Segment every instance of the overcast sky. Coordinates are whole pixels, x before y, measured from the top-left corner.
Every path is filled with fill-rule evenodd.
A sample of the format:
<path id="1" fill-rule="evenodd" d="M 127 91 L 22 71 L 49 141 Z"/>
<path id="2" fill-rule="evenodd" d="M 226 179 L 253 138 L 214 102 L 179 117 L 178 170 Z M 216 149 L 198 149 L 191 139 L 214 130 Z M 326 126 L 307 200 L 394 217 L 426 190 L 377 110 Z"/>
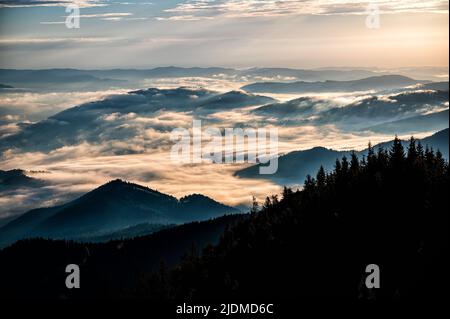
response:
<path id="1" fill-rule="evenodd" d="M 448 0 L 385 0 L 381 1 L 323 0 L 89 0 L 0 0 L 0 68 L 40 68 L 59 67 L 92 68 L 132 67 L 139 68 L 170 65 L 185 66 L 218 66 L 241 67 L 264 66 L 307 68 L 330 66 L 375 67 L 424 66 L 448 66 Z M 65 5 L 76 2 L 80 7 L 80 29 L 68 29 L 65 25 Z M 381 11 L 379 28 L 368 28 L 366 22 L 369 4 L 376 4 Z"/>

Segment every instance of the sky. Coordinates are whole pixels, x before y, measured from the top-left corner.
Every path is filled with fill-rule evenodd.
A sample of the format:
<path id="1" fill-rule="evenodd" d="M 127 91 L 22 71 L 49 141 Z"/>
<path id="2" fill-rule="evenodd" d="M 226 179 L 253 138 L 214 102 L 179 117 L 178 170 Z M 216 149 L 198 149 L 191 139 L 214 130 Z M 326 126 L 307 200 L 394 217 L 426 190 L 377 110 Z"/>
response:
<path id="1" fill-rule="evenodd" d="M 448 79 L 449 35 L 448 0 L 138 0 L 0 0 L 0 68 L 33 69 L 57 68 L 100 69 L 123 68 L 148 68 L 164 66 L 217 66 L 238 68 L 265 67 L 315 68 L 324 67 L 372 68 L 398 70 L 403 67 L 437 66 L 445 69 L 422 68 L 435 79 Z M 124 114 L 110 113 L 108 108 L 89 131 L 82 131 L 79 142 L 49 150 L 7 149 L 0 157 L 0 170 L 23 169 L 35 177 L 51 182 L 48 186 L 0 196 L 0 218 L 22 213 L 29 209 L 66 202 L 112 179 L 124 178 L 178 197 L 199 192 L 230 205 L 251 204 L 252 196 L 263 200 L 266 195 L 280 193 L 282 186 L 268 180 L 240 179 L 233 174 L 240 167 L 223 165 L 190 165 L 176 168 L 168 159 L 169 151 L 145 143 L 170 142 L 170 132 L 157 128 L 164 125 L 191 125 L 194 114 L 182 111 L 137 115 L 133 112 L 124 110 Z M 112 87 L 107 90 L 93 88 L 77 91 L 77 87 L 59 91 L 50 85 L 46 90 L 26 89 L 26 85 L 0 92 L 0 137 L 17 133 L 32 123 L 54 123 L 46 118 L 71 107 L 116 96 L 126 100 L 128 88 Z M 391 140 L 393 135 L 356 131 L 344 131 L 330 124 L 320 126 L 305 125 L 280 127 L 280 153 L 320 146 L 342 150 L 365 148 L 369 140 L 373 143 Z M 195 86 L 223 92 L 239 89 L 250 79 L 222 77 L 218 75 L 210 78 L 199 77 L 146 79 L 135 88 Z M 255 122 L 255 114 L 240 109 L 235 111 L 217 111 L 209 119 L 219 127 L 233 127 Z M 330 93 L 312 98 L 326 101 L 325 106 L 342 107 L 371 97 L 377 92 L 354 92 L 334 95 Z M 67 16 L 66 7 L 75 4 L 79 6 L 80 28 L 67 28 L 65 21 Z M 298 95 L 272 96 L 280 101 L 297 99 Z M 434 133 L 423 128 L 415 137 L 420 138 Z M 412 77 L 426 79 L 416 70 Z M 35 135 L 45 140 L 45 133 Z M 413 71 L 403 70 L 398 74 L 404 74 Z M 270 118 L 269 125 L 278 124 Z M 94 137 L 105 139 L 99 142 Z"/>
<path id="2" fill-rule="evenodd" d="M 444 0 L 361 0 L 153 0 L 0 0 L 0 68 L 7 68 L 143 68 L 172 65 L 183 66 L 219 66 L 243 68 L 252 66 L 308 68 L 332 66 L 337 67 L 372 67 L 447 66 L 449 53 L 448 1 Z M 66 28 L 66 6 L 70 4 L 77 4 L 80 8 L 80 28 Z"/>

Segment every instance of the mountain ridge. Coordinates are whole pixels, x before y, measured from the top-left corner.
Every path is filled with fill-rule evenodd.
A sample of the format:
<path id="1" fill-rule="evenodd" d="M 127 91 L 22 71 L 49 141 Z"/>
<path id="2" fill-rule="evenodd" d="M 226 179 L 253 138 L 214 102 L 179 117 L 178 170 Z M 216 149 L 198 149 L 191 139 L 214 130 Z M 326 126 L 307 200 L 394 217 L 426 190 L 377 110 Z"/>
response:
<path id="1" fill-rule="evenodd" d="M 45 181 L 28 176 L 24 170 L 20 169 L 13 169 L 11 170 L 0 170 L 0 192 L 6 189 L 26 187 L 40 187 L 46 185 Z"/>
<path id="2" fill-rule="evenodd" d="M 425 81 L 415 80 L 409 77 L 398 75 L 378 75 L 356 80 L 340 81 L 331 80 L 310 82 L 303 81 L 291 82 L 258 82 L 241 87 L 242 90 L 253 93 L 282 93 L 289 94 L 313 92 L 334 92 L 363 91 L 376 89 L 377 90 L 383 90 L 396 88 L 400 88 L 413 85 L 427 83 L 431 81 Z"/>
<path id="3" fill-rule="evenodd" d="M 91 235 L 98 236 L 145 223 L 156 225 L 181 224 L 196 221 L 206 220 L 228 214 L 239 213 L 237 209 L 222 204 L 204 195 L 192 197 L 187 196 L 180 200 L 174 197 L 149 188 L 144 186 L 117 179 L 100 186 L 72 201 L 58 206 L 34 209 L 22 215 L 0 228 L 0 246 L 4 246 L 21 238 L 40 237 L 59 239 L 71 239 Z M 186 202 L 185 198 L 197 198 L 196 203 L 192 204 Z"/>
<path id="4" fill-rule="evenodd" d="M 330 172 L 333 168 L 336 160 L 345 156 L 350 159 L 352 151 L 339 151 L 322 147 L 315 147 L 310 149 L 290 152 L 279 157 L 278 162 L 278 171 L 272 175 L 259 175 L 259 168 L 260 164 L 255 165 L 236 171 L 234 175 L 241 178 L 261 178 L 271 180 L 281 185 L 296 183 L 303 184 L 305 177 L 312 174 L 318 170 L 321 165 L 326 170 Z M 435 133 L 428 137 L 419 140 L 424 147 L 428 146 L 441 151 L 444 157 L 448 160 L 449 154 L 448 146 L 449 132 L 448 128 Z M 394 141 L 388 141 L 373 146 L 376 151 L 380 147 L 388 150 Z M 368 149 L 354 152 L 359 157 L 367 155 Z M 408 141 L 401 141 L 404 146 L 407 146 Z"/>

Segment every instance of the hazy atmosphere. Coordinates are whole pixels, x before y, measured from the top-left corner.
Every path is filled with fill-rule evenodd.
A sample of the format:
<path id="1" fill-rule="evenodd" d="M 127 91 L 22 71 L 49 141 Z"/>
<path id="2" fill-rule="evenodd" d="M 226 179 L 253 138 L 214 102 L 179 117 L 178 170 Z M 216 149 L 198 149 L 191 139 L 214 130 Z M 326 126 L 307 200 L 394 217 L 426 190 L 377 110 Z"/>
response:
<path id="1" fill-rule="evenodd" d="M 449 1 L 443 0 L 0 0 L 0 301 L 61 301 L 77 310 L 79 301 L 101 306 L 103 315 L 107 300 L 131 302 L 123 310 L 139 309 L 130 301 L 141 301 L 148 316 L 158 318 L 224 317 L 239 312 L 244 318 L 297 318 L 312 297 L 325 301 L 362 300 L 372 307 L 376 301 L 442 299 L 448 295 L 449 207 Z M 244 304 L 222 304 L 228 300 L 238 300 Z"/>
<path id="2" fill-rule="evenodd" d="M 420 66 L 448 66 L 448 0 L 391 0 L 357 1 L 335 0 L 312 1 L 306 0 L 266 1 L 248 0 L 194 0 L 190 1 L 164 0 L 149 1 L 145 0 L 127 2 L 103 0 L 57 1 L 0 0 L 0 33 L 1 66 L 11 68 L 142 68 L 173 65 L 183 66 L 270 67 L 309 68 L 322 67 L 367 67 L 390 68 Z M 72 3 L 80 5 L 80 28 L 69 29 L 65 27 L 65 5 Z M 365 21 L 375 7 L 381 15 L 378 28 L 368 28 Z"/>

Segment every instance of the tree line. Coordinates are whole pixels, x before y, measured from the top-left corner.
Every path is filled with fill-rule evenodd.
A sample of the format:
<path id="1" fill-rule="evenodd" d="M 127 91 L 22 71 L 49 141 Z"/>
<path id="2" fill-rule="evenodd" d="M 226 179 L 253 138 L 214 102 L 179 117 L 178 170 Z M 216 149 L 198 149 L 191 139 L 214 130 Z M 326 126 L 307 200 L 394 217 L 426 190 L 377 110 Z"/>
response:
<path id="1" fill-rule="evenodd" d="M 256 298 L 289 299 L 301 296 L 346 297 L 357 299 L 393 299 L 397 298 L 442 296 L 445 289 L 448 243 L 448 163 L 440 152 L 419 143 L 412 137 L 406 150 L 397 136 L 390 149 L 374 149 L 370 144 L 367 155 L 359 159 L 354 153 L 348 158 L 336 159 L 334 171 L 326 172 L 322 166 L 314 177 L 308 176 L 301 191 L 285 187 L 280 197 L 276 196 L 268 197 L 261 206 L 255 201 L 248 218 L 226 228 L 219 243 L 214 246 L 210 245 L 201 251 L 194 246 L 183 258 L 179 265 L 170 269 L 162 262 L 159 272 L 151 274 L 142 279 L 134 294 L 154 299 L 217 299 Z M 368 264 L 377 264 L 381 272 L 381 289 L 368 289 L 364 284 L 366 276 L 365 269 Z"/>

